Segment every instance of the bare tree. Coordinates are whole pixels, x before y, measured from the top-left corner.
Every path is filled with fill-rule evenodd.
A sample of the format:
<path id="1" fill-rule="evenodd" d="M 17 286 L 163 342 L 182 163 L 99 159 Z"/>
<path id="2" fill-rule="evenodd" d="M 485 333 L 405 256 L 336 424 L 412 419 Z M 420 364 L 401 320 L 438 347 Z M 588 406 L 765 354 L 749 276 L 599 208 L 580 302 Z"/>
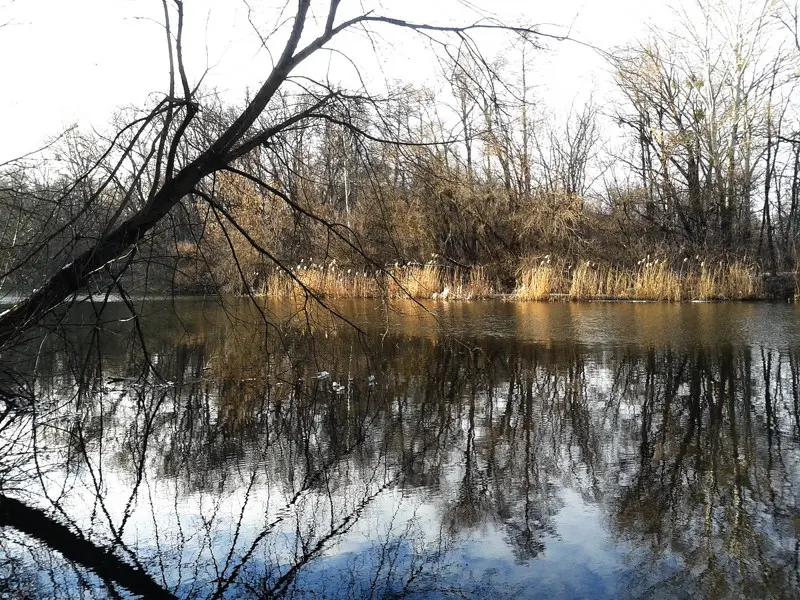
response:
<path id="1" fill-rule="evenodd" d="M 730 251 L 753 242 L 753 212 L 758 183 L 770 175 L 769 162 L 775 158 L 771 145 L 775 138 L 769 116 L 781 112 L 788 101 L 777 89 L 785 84 L 785 53 L 780 45 L 770 43 L 770 35 L 775 29 L 768 2 L 740 2 L 730 6 L 701 0 L 679 15 L 682 21 L 677 31 L 653 31 L 649 42 L 618 53 L 614 62 L 618 84 L 632 112 L 617 114 L 620 123 L 630 128 L 640 153 L 636 169 L 648 198 L 644 215 L 672 237 L 682 235 L 690 245 L 721 248 Z"/>

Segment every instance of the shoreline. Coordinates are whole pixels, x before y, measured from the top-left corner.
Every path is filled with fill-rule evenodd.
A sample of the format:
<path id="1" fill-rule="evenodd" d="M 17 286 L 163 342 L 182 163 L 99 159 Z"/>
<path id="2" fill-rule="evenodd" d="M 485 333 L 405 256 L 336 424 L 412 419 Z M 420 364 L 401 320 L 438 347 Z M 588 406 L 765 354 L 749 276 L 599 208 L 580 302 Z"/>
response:
<path id="1" fill-rule="evenodd" d="M 800 301 L 800 272 L 784 272 L 773 274 L 753 274 L 752 279 L 761 282 L 746 293 L 735 295 L 712 294 L 707 297 L 659 297 L 657 288 L 649 297 L 636 297 L 635 287 L 627 288 L 619 295 L 576 293 L 572 290 L 560 291 L 539 290 L 537 294 L 530 294 L 518 281 L 514 291 L 499 291 L 484 280 L 458 280 L 457 276 L 443 282 L 413 268 L 406 267 L 400 277 L 390 269 L 377 275 L 360 273 L 350 278 L 335 276 L 333 271 L 310 277 L 302 271 L 293 274 L 296 279 L 292 280 L 285 273 L 272 277 L 259 290 L 243 291 L 214 290 L 207 288 L 177 288 L 175 294 L 157 293 L 131 296 L 133 300 L 144 301 L 182 298 L 187 299 L 215 296 L 231 296 L 278 299 L 302 298 L 307 292 L 322 299 L 353 300 L 405 300 L 445 302 L 500 301 L 506 302 L 577 303 L 712 303 L 749 302 L 793 303 Z M 10 294 L 0 298 L 0 307 L 10 307 L 25 299 L 25 294 Z M 83 293 L 77 295 L 80 301 L 90 298 L 102 298 L 113 302 L 122 300 L 115 296 L 108 298 Z M 574 280 L 560 282 L 570 288 L 576 285 Z"/>
<path id="2" fill-rule="evenodd" d="M 800 272 L 759 273 L 751 266 L 738 262 L 708 266 L 702 262 L 694 265 L 683 263 L 679 269 L 670 268 L 666 260 L 642 263 L 634 269 L 600 265 L 587 261 L 575 267 L 545 260 L 534 266 L 520 269 L 513 287 L 499 285 L 482 265 L 470 268 L 447 268 L 432 263 L 390 267 L 370 272 L 337 267 L 335 262 L 318 264 L 311 262 L 289 271 L 276 269 L 261 279 L 257 287 L 233 292 L 243 295 L 250 293 L 258 297 L 287 298 L 311 294 L 320 298 L 337 299 L 403 299 L 446 301 L 462 301 L 488 299 L 511 301 L 570 302 L 671 302 L 796 301 L 800 295 Z"/>

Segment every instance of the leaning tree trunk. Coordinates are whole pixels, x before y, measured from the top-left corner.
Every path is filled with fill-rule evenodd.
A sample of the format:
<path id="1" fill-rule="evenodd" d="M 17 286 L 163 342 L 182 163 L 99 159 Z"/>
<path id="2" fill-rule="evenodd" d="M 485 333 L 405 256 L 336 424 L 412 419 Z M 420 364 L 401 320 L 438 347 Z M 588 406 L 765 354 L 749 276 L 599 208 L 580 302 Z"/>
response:
<path id="1" fill-rule="evenodd" d="M 0 350 L 5 349 L 25 331 L 36 324 L 56 307 L 86 286 L 92 275 L 122 256 L 138 242 L 179 202 L 194 191 L 204 178 L 229 164 L 301 118 L 303 113 L 291 117 L 282 123 L 247 139 L 247 133 L 294 68 L 315 50 L 319 48 L 351 22 L 333 28 L 333 20 L 338 2 L 333 0 L 327 26 L 323 35 L 296 53 L 303 30 L 311 0 L 299 0 L 298 9 L 289 39 L 275 67 L 252 100 L 233 123 L 205 151 L 175 174 L 165 173 L 164 183 L 141 210 L 57 272 L 42 286 L 26 298 L 0 314 Z M 183 123 L 178 128 L 169 147 L 163 154 L 166 163 L 171 164 L 182 135 L 197 110 L 185 86 L 188 96 L 182 100 L 188 111 Z"/>

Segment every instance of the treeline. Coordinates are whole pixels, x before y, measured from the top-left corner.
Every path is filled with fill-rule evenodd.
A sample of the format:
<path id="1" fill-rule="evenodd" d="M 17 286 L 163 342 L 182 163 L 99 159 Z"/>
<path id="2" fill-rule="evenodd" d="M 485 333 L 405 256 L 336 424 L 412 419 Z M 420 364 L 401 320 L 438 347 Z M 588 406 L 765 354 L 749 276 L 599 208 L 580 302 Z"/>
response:
<path id="1" fill-rule="evenodd" d="M 138 243 L 129 260 L 118 263 L 151 289 L 263 291 L 271 272 L 293 277 L 301 264 L 323 264 L 373 274 L 389 265 L 428 264 L 465 273 L 480 265 L 494 290 L 509 291 L 519 284 L 525 269 L 549 258 L 572 269 L 588 260 L 607 268 L 637 269 L 645 258 L 663 261 L 677 271 L 687 259 L 742 264 L 765 271 L 796 271 L 800 222 L 800 114 L 795 100 L 800 69 L 796 6 L 741 1 L 733 3 L 700 2 L 685 11 L 674 31 L 652 30 L 644 40 L 607 54 L 614 90 L 562 112 L 546 108 L 537 94 L 536 54 L 526 40 L 490 62 L 466 45 L 449 47 L 437 86 L 421 88 L 398 83 L 381 96 L 347 93 L 319 84 L 276 94 L 261 123 L 287 122 L 264 144 L 209 178 Z M 104 140 L 72 133 L 58 144 L 48 165 L 3 172 L 0 201 L 10 217 L 0 232 L 0 259 L 4 289 L 33 287 L 41 273 L 54 273 L 73 253 L 98 241 L 115 221 L 139 211 L 163 179 L 159 164 L 136 170 L 136 155 L 144 166 L 156 142 L 124 128 L 116 148 L 133 165 L 125 171 L 109 173 L 114 185 L 107 185 L 91 161 L 103 159 Z M 237 111 L 206 94 L 203 112 L 186 130 L 184 144 L 176 148 L 176 163 L 225 129 Z"/>
<path id="2" fill-rule="evenodd" d="M 679 269 L 685 259 L 743 262 L 765 271 L 796 269 L 800 220 L 800 117 L 795 99 L 800 51 L 788 27 L 789 12 L 776 12 L 776 4 L 698 4 L 673 32 L 653 30 L 645 40 L 614 51 L 608 58 L 614 77 L 614 93 L 601 102 L 593 98 L 558 119 L 536 97 L 535 66 L 527 48 L 514 49 L 493 63 L 477 63 L 468 54 L 454 53 L 442 67 L 445 89 L 396 88 L 382 100 L 347 98 L 338 114 L 283 135 L 280 146 L 272 146 L 239 168 L 247 175 L 230 173 L 218 181 L 216 196 L 231 215 L 258 243 L 295 270 L 302 260 L 361 268 L 433 261 L 444 267 L 485 266 L 500 288 L 512 289 L 521 270 L 550 254 L 574 266 L 586 260 L 636 269 L 644 257 L 661 257 Z M 231 289 L 258 288 L 272 264 L 228 223 L 207 220 L 203 238 L 183 246 L 184 255 L 231 256 L 231 261 L 214 262 L 213 277 Z"/>

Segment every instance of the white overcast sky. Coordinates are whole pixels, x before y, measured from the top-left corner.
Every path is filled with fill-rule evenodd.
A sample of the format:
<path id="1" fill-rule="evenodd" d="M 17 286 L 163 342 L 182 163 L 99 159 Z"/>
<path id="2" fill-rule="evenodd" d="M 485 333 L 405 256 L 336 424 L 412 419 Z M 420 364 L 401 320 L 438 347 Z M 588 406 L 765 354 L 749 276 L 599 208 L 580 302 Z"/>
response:
<path id="1" fill-rule="evenodd" d="M 165 90 L 166 70 L 160 0 L 0 0 L 0 65 L 0 162 L 32 150 L 71 124 L 103 129 L 118 106 L 140 105 L 152 93 Z M 268 56 L 259 49 L 246 18 L 243 0 L 185 0 L 187 15 L 187 60 L 190 78 L 195 79 L 210 65 L 205 85 L 218 88 L 234 100 L 259 84 L 268 70 Z M 663 23 L 670 13 L 666 3 L 649 0 L 471 0 L 471 4 L 509 22 L 542 23 L 546 32 L 564 33 L 569 27 L 574 38 L 606 49 L 645 35 L 647 22 Z M 570 102 L 581 90 L 600 89 L 608 80 L 602 60 L 587 48 L 568 42 L 551 42 L 550 51 L 537 57 L 542 100 L 553 107 Z M 381 65 L 370 59 L 366 47 L 353 38 L 344 38 L 337 46 L 364 64 L 365 72 L 396 79 L 425 79 L 433 71 L 420 66 L 424 55 L 414 50 L 414 45 L 389 36 Z M 381 12 L 413 20 L 446 24 L 474 21 L 476 15 L 457 0 L 383 0 Z M 275 19 L 282 2 L 275 0 L 250 0 L 251 5 L 260 7 L 257 17 L 267 27 L 269 18 Z M 360 0 L 344 0 L 341 11 L 358 8 Z M 308 68 L 324 68 L 323 61 Z"/>

